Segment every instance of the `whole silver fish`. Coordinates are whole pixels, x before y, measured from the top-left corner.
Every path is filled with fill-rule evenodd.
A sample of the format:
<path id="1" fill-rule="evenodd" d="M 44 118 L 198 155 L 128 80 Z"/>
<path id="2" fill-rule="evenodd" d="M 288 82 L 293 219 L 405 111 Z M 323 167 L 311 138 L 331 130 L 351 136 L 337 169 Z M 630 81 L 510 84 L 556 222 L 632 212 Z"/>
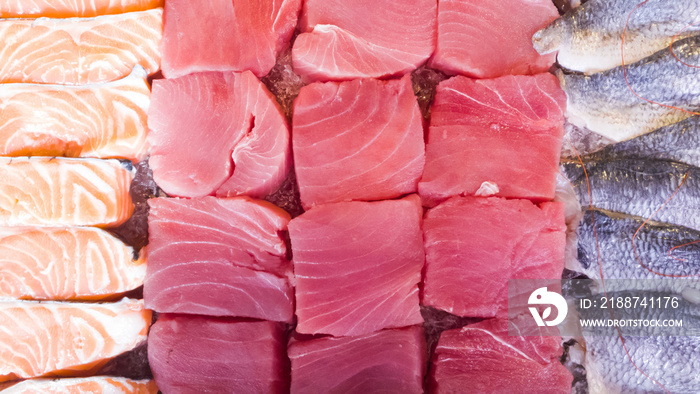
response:
<path id="1" fill-rule="evenodd" d="M 656 222 L 644 223 L 645 219 L 626 215 L 595 210 L 584 210 L 578 229 L 578 266 L 574 269 L 593 279 L 601 279 L 601 261 L 603 278 L 607 280 L 605 290 L 616 291 L 633 289 L 644 290 L 668 291 L 680 294 L 687 289 L 700 287 L 700 269 L 700 243 L 691 243 L 700 240 L 700 232 L 689 229 Z M 628 282 L 622 279 L 633 279 Z"/>
<path id="2" fill-rule="evenodd" d="M 583 161 L 594 161 L 611 160 L 627 158 L 642 159 L 667 160 L 688 164 L 693 166 L 700 167 L 700 117 L 696 116 L 691 117 L 677 123 L 672 124 L 633 139 L 608 146 L 600 151 L 584 157 Z"/>
<path id="3" fill-rule="evenodd" d="M 591 75 L 569 74 L 559 73 L 561 85 L 567 96 L 567 119 L 573 124 L 579 127 L 584 127 L 617 142 L 627 140 L 687 118 L 692 114 L 662 105 L 671 106 L 694 112 L 700 111 L 700 68 L 688 65 L 700 66 L 700 35 L 674 43 L 672 52 L 667 48 L 645 59 L 627 66 L 627 81 L 626 83 L 622 67 Z M 652 101 L 648 102 L 637 95 Z"/>
<path id="4" fill-rule="evenodd" d="M 612 161 L 589 162 L 584 165 L 588 175 L 593 207 L 608 211 L 618 212 L 647 219 L 653 216 L 654 221 L 667 223 L 700 231 L 700 168 L 674 162 L 653 160 L 628 159 Z M 571 162 L 562 164 L 562 171 L 572 184 L 582 206 L 587 207 L 591 205 L 584 169 L 579 162 Z M 670 201 L 665 202 L 676 193 Z M 665 203 L 662 209 L 655 213 Z"/>
<path id="5" fill-rule="evenodd" d="M 563 68 L 588 73 L 594 73 L 622 65 L 621 48 L 623 32 L 629 16 L 629 22 L 625 36 L 625 63 L 630 64 L 644 58 L 669 45 L 673 37 L 687 27 L 678 38 L 684 38 L 697 33 L 700 27 L 692 24 L 700 21 L 700 0 L 649 0 L 645 4 L 643 0 L 591 0 L 571 10 L 545 28 L 537 32 L 533 37 L 533 44 L 536 50 L 542 54 L 558 51 L 557 61 Z M 640 3 L 644 4 L 635 10 Z"/>

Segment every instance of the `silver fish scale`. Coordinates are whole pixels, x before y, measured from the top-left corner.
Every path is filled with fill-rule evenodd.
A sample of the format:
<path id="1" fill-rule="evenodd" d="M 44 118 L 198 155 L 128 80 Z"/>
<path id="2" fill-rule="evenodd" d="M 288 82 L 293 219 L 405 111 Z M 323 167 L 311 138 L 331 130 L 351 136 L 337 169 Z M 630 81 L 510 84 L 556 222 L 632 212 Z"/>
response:
<path id="1" fill-rule="evenodd" d="M 609 69 L 621 65 L 620 51 L 622 40 L 622 34 L 629 15 L 632 13 L 625 36 L 625 55 L 627 64 L 644 58 L 667 46 L 675 35 L 687 27 L 681 38 L 694 34 L 700 30 L 700 26 L 688 26 L 700 20 L 700 0 L 683 0 L 679 1 L 661 0 L 650 0 L 642 6 L 634 10 L 644 0 L 591 0 L 580 6 L 571 10 L 548 26 L 535 34 L 533 38 L 534 47 L 541 53 L 558 52 L 558 62 L 562 67 L 572 70 L 591 73 Z"/>
<path id="2" fill-rule="evenodd" d="M 573 124 L 590 129 L 615 141 L 623 141 L 649 132 L 687 118 L 691 115 L 677 109 L 665 107 L 656 103 L 676 107 L 695 112 L 700 110 L 700 68 L 683 64 L 678 58 L 691 65 L 700 65 L 700 35 L 679 41 L 673 44 L 674 53 L 667 49 L 662 50 L 646 59 L 627 66 L 627 85 L 622 67 L 591 75 L 569 74 L 559 74 L 562 86 L 567 95 L 567 116 Z M 632 93 L 631 86 L 638 95 L 654 102 L 648 102 Z"/>
<path id="3" fill-rule="evenodd" d="M 645 219 L 594 210 L 585 210 L 578 229 L 578 261 L 581 266 L 576 269 L 593 279 L 601 279 L 600 270 L 600 261 L 602 261 L 604 279 L 615 279 L 607 283 L 606 290 L 613 291 L 634 289 L 641 290 L 670 291 L 678 294 L 687 287 L 700 288 L 700 277 L 692 277 L 700 274 L 700 244 L 691 244 L 674 250 L 672 256 L 669 252 L 676 246 L 687 244 L 700 239 L 700 232 L 681 227 L 668 226 L 666 224 L 651 222 L 642 227 Z M 641 264 L 658 273 L 666 275 L 683 276 L 688 278 L 670 278 L 655 274 L 642 266 Z M 641 281 L 623 281 L 618 279 L 641 279 Z M 640 227 L 639 231 L 633 243 L 633 237 Z M 635 246 L 638 252 L 639 260 L 634 251 Z M 596 232 L 592 231 L 594 222 Z M 600 248 L 600 260 L 597 252 Z"/>
<path id="4" fill-rule="evenodd" d="M 623 213 L 648 219 L 658 209 L 678 190 L 675 196 L 654 216 L 652 220 L 690 228 L 694 230 L 700 230 L 700 169 L 680 163 L 650 160 L 630 159 L 625 160 L 594 162 L 585 163 L 591 187 L 592 206 L 603 210 Z M 581 165 L 573 162 L 563 164 L 562 169 L 564 174 L 571 182 L 582 206 L 586 207 L 590 205 L 585 174 Z M 688 176 L 683 186 L 679 188 L 687 172 Z"/>
<path id="5" fill-rule="evenodd" d="M 585 157 L 583 161 L 595 161 L 612 160 L 625 158 L 642 159 L 668 160 L 700 167 L 700 117 L 693 116 L 680 122 L 669 125 L 649 133 L 630 140 L 611 145 L 600 151 Z"/>
<path id="6" fill-rule="evenodd" d="M 697 394 L 700 386 L 700 337 L 688 336 L 630 337 L 624 339 L 632 359 L 638 367 L 648 375 L 656 379 L 670 392 L 676 394 Z M 635 368 L 630 361 L 618 336 L 586 336 L 587 355 L 585 364 L 590 393 L 666 393 L 663 389 Z"/>

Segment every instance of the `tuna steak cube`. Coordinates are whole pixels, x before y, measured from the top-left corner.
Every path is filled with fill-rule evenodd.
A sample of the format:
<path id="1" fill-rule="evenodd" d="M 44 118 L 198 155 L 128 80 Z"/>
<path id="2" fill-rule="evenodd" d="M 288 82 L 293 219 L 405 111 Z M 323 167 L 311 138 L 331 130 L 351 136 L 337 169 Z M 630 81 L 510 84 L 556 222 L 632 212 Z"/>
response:
<path id="1" fill-rule="evenodd" d="M 422 328 L 418 325 L 409 328 L 384 330 L 363 336 L 338 338 L 326 337 L 302 341 L 292 340 L 288 348 L 292 371 L 291 384 L 291 393 L 422 393 L 424 372 L 426 368 L 426 346 Z"/>
<path id="2" fill-rule="evenodd" d="M 403 199 L 375 202 L 345 202 L 317 206 L 291 221 L 289 226 L 296 283 L 296 314 L 298 318 L 297 332 L 307 334 L 328 334 L 336 336 L 364 335 L 384 328 L 402 327 L 422 323 L 419 307 L 418 288 L 424 263 L 424 254 L 420 227 L 422 214 L 419 198 L 415 194 Z"/>
<path id="3" fill-rule="evenodd" d="M 197 316 L 167 315 L 159 316 L 157 321 L 151 328 L 148 339 L 148 359 L 157 385 L 163 393 L 283 393 L 288 391 L 288 361 L 285 354 L 286 338 L 281 324 L 264 321 L 251 322 L 232 319 Z"/>
<path id="4" fill-rule="evenodd" d="M 206 197 L 194 199 L 159 198 L 149 200 L 149 261 L 144 288 L 144 297 L 147 307 L 159 312 L 258 318 L 275 321 L 291 321 L 293 317 L 293 291 L 285 274 L 291 268 L 286 256 L 286 246 L 280 232 L 285 231 L 290 218 L 288 214 L 272 204 L 243 197 L 229 198 Z"/>
<path id="5" fill-rule="evenodd" d="M 474 80 L 464 77 L 454 77 L 439 84 L 432 109 L 426 154 L 425 170 L 419 186 L 419 192 L 426 206 L 433 206 L 451 196 L 460 195 L 498 196 L 509 198 L 525 198 L 539 202 L 553 199 L 563 136 L 564 111 L 566 96 L 560 88 L 556 77 L 550 74 L 539 74 L 534 76 L 508 76 L 490 80 Z"/>
<path id="6" fill-rule="evenodd" d="M 417 184 L 422 173 L 424 164 L 424 146 L 422 118 L 412 87 L 410 77 L 406 76 L 400 80 L 382 81 L 373 79 L 355 80 L 347 82 L 316 83 L 302 88 L 294 106 L 293 127 L 293 146 L 295 166 L 302 202 L 307 207 L 325 203 L 355 200 L 377 200 L 393 198 L 417 191 Z"/>
<path id="7" fill-rule="evenodd" d="M 571 392 L 572 375 L 558 360 L 562 353 L 561 338 L 553 336 L 509 336 L 507 320 L 490 319 L 464 327 L 442 332 L 432 359 L 431 371 L 428 382 L 430 392 L 437 394 L 446 393 L 480 393 L 566 394 Z"/>
<path id="8" fill-rule="evenodd" d="M 506 316 L 507 308 L 509 279 L 560 279 L 564 266 L 565 234 L 564 205 L 557 202 L 542 203 L 539 207 L 527 200 L 507 200 L 498 198 L 454 197 L 427 212 L 423 223 L 426 257 L 426 270 L 423 297 L 423 303 L 459 316 L 481 317 Z"/>
<path id="9" fill-rule="evenodd" d="M 266 0 L 255 1 L 243 0 L 208 0 L 203 2 L 186 0 L 168 0 L 165 5 L 162 66 L 164 75 L 168 78 L 180 77 L 193 72 L 210 71 L 242 71 L 249 70 L 259 77 L 266 75 L 274 65 L 278 53 L 288 45 L 296 25 L 301 5 L 301 0 L 286 0 L 282 1 Z"/>
<path id="10" fill-rule="evenodd" d="M 439 69 L 451 74 L 461 74 L 476 78 L 492 78 L 510 74 L 530 74 L 547 72 L 554 62 L 556 54 L 539 55 L 533 47 L 532 38 L 533 34 L 557 18 L 559 13 L 551 0 L 512 0 L 504 1 L 482 0 L 440 0 L 438 8 L 438 37 L 436 50 L 430 62 L 431 67 Z"/>
<path id="11" fill-rule="evenodd" d="M 254 197 L 263 197 L 277 189 L 285 179 L 291 163 L 288 125 L 274 97 L 252 73 L 247 71 L 242 73 L 224 73 L 214 72 L 191 74 L 177 79 L 163 79 L 154 81 L 148 120 L 150 130 L 148 138 L 151 149 L 150 163 L 156 183 L 169 195 L 183 197 L 200 197 L 215 194 L 221 196 L 248 195 Z"/>
<path id="12" fill-rule="evenodd" d="M 309 80 L 341 80 L 372 77 L 378 78 L 409 73 L 428 59 L 433 52 L 435 45 L 437 6 L 436 0 L 383 1 L 361 0 L 306 0 L 300 24 L 301 34 L 297 37 L 292 50 L 293 65 L 296 72 Z"/>

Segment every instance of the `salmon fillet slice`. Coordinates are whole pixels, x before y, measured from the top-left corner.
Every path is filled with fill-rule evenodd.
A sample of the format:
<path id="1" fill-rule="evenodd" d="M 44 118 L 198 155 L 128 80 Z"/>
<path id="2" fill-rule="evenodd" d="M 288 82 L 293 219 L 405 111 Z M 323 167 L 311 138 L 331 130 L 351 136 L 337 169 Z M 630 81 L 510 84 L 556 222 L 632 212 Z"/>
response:
<path id="1" fill-rule="evenodd" d="M 0 0 L 0 18 L 15 18 L 19 17 L 26 18 L 45 17 L 58 18 L 81 17 L 93 17 L 101 15 L 126 13 L 127 12 L 142 11 L 163 6 L 164 0 L 45 0 Z"/>
<path id="2" fill-rule="evenodd" d="M 162 8 L 152 10 L 115 15 L 111 15 L 80 19 L 75 18 L 65 19 L 7 19 L 0 22 L 0 82 L 51 83 L 58 84 L 81 85 L 115 80 L 127 76 L 136 65 L 141 65 L 149 75 L 155 73 L 160 67 L 160 45 L 163 27 Z"/>
<path id="3" fill-rule="evenodd" d="M 34 379 L 21 382 L 14 385 L 4 390 L 0 387 L 3 394 L 59 394 L 82 393 L 102 393 L 125 394 L 154 394 L 158 393 L 158 389 L 154 381 L 150 380 L 134 380 L 120 377 L 102 376 L 95 377 L 55 379 Z"/>
<path id="4" fill-rule="evenodd" d="M 141 300 L 125 299 L 119 302 L 102 304 L 18 301 L 0 302 L 0 381 L 6 381 L 43 376 L 86 375 L 93 373 L 110 359 L 134 348 L 145 340 L 151 320 L 151 312 L 145 309 Z"/>
<path id="5" fill-rule="evenodd" d="M 0 156 L 60 156 L 75 157 L 120 158 L 138 161 L 144 159 L 147 152 L 147 113 L 150 100 L 150 91 L 145 70 L 138 65 L 128 77 L 116 81 L 86 86 L 71 86 L 16 83 L 0 85 Z"/>
<path id="6" fill-rule="evenodd" d="M 0 297 L 41 300 L 92 300 L 101 299 L 135 289 L 143 284 L 146 272 L 145 250 L 141 252 L 138 258 L 134 259 L 134 250 L 109 233 L 101 229 L 85 227 L 73 227 L 71 228 L 8 228 L 0 229 Z"/>
<path id="7" fill-rule="evenodd" d="M 134 207 L 128 190 L 134 175 L 132 170 L 124 168 L 119 161 L 109 160 L 51 158 L 0 158 L 0 226 L 98 226 L 109 227 L 121 225 L 131 216 Z"/>

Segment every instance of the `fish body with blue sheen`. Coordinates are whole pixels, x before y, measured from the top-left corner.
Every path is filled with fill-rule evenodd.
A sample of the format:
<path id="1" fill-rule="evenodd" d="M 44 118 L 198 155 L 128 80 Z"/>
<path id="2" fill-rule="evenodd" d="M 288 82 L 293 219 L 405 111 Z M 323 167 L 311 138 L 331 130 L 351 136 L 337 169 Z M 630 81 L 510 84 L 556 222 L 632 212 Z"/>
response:
<path id="1" fill-rule="evenodd" d="M 586 128 L 615 142 L 621 142 L 683 120 L 700 111 L 700 48 L 700 35 L 674 42 L 672 51 L 667 48 L 635 63 L 590 75 L 558 73 L 560 83 L 567 96 L 567 108 L 566 117 L 573 125 Z"/>
<path id="2" fill-rule="evenodd" d="M 572 9 L 533 36 L 533 45 L 540 54 L 558 52 L 557 61 L 563 68 L 589 74 L 614 68 L 622 64 L 622 47 L 624 31 L 624 63 L 629 64 L 645 58 L 666 47 L 675 39 L 680 39 L 700 33 L 700 25 L 692 25 L 700 21 L 700 0 L 680 0 L 676 1 L 660 0 L 590 0 L 579 6 Z"/>

